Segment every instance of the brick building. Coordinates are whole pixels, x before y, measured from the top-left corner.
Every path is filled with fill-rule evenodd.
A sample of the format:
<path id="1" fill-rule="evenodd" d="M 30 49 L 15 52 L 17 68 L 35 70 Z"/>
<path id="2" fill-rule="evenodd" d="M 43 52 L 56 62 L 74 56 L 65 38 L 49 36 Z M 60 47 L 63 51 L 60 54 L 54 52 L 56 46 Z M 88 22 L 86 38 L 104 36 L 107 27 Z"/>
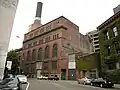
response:
<path id="1" fill-rule="evenodd" d="M 75 52 L 82 52 L 89 53 L 91 49 L 91 48 L 89 45 L 89 39 L 88 37 L 83 35 L 80 33 L 79 32 L 79 27 L 66 18 L 62 16 L 43 25 L 40 23 L 41 19 L 40 20 L 41 16 L 39 12 L 35 12 L 37 13 L 37 17 L 35 21 L 31 26 L 29 32 L 24 35 L 23 47 L 22 52 L 22 62 L 25 62 L 21 64 L 24 66 L 21 66 L 26 74 L 28 74 L 29 77 L 36 77 L 41 75 L 42 74 L 56 74 L 58 75 L 60 79 L 68 79 L 68 55 L 71 50 Z M 41 7 L 42 4 L 40 3 L 37 5 Z M 39 7 L 37 10 L 39 11 Z M 40 9 L 41 11 L 41 8 Z"/>
<path id="2" fill-rule="evenodd" d="M 100 33 L 99 34 L 100 53 L 101 59 L 101 66 L 102 72 L 105 72 L 109 70 L 120 69 L 120 11 L 118 12 L 112 16 L 96 28 L 99 30 Z"/>
<path id="3" fill-rule="evenodd" d="M 44 73 L 53 73 L 61 75 L 60 74 L 60 73 L 67 78 L 68 64 L 68 57 L 66 53 L 68 53 L 66 48 L 72 47 L 73 50 L 77 52 L 84 52 L 88 53 L 90 52 L 89 39 L 87 39 L 87 36 L 85 36 L 79 33 L 79 29 L 77 25 L 74 24 L 66 18 L 62 16 L 50 22 L 35 29 L 25 34 L 23 44 L 23 51 L 22 49 L 23 54 L 24 55 L 22 55 L 24 59 L 25 67 L 24 69 L 26 73 L 30 75 L 30 77 L 33 77 L 40 74 L 41 72 Z"/>

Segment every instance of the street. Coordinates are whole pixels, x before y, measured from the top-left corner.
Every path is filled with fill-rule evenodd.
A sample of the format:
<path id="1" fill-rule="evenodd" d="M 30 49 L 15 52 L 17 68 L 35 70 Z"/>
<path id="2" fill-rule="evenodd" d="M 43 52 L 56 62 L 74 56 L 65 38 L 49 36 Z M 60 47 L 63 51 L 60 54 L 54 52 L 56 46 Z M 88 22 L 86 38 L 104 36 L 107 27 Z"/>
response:
<path id="1" fill-rule="evenodd" d="M 120 89 L 110 88 L 102 88 L 86 85 L 81 85 L 76 83 L 78 82 L 74 81 L 55 81 L 41 80 L 32 79 L 28 80 L 29 84 L 28 88 L 26 84 L 26 86 L 24 85 L 23 89 L 24 88 L 23 90 L 118 90 Z M 27 89 L 25 89 L 25 87 L 27 87 Z"/>

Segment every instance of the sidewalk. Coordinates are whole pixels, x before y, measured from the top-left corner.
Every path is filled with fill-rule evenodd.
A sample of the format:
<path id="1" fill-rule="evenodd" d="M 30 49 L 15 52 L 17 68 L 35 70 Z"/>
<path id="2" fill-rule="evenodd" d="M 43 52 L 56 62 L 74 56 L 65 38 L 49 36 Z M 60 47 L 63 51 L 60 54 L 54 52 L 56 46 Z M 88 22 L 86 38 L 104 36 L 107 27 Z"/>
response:
<path id="1" fill-rule="evenodd" d="M 118 90 L 120 90 L 120 84 L 115 84 L 114 87 Z"/>

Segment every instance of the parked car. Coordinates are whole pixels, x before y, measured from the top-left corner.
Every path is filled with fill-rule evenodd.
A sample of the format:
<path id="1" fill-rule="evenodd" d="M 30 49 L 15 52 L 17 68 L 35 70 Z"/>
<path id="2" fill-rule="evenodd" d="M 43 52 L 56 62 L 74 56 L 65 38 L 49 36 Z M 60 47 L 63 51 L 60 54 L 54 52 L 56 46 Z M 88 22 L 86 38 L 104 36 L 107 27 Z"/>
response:
<path id="1" fill-rule="evenodd" d="M 0 90 L 21 90 L 21 84 L 18 79 L 17 77 L 15 78 L 6 78 L 0 82 Z"/>
<path id="2" fill-rule="evenodd" d="M 38 75 L 37 79 L 40 80 L 48 80 L 48 76 L 42 76 L 41 74 L 40 78 Z"/>
<path id="3" fill-rule="evenodd" d="M 52 75 L 52 74 L 48 76 L 48 80 L 59 80 L 58 76 L 56 75 Z"/>
<path id="4" fill-rule="evenodd" d="M 27 77 L 24 75 L 17 75 L 16 77 L 19 79 L 20 83 L 25 84 L 27 83 Z"/>
<path id="5" fill-rule="evenodd" d="M 78 79 L 78 84 L 82 84 L 87 85 L 85 84 L 90 84 L 93 79 L 85 77 L 84 78 Z"/>
<path id="6" fill-rule="evenodd" d="M 99 79 L 95 79 L 91 81 L 91 85 L 94 86 L 100 86 L 101 88 L 106 87 L 113 87 L 114 85 L 110 80 L 101 78 L 97 78 Z"/>

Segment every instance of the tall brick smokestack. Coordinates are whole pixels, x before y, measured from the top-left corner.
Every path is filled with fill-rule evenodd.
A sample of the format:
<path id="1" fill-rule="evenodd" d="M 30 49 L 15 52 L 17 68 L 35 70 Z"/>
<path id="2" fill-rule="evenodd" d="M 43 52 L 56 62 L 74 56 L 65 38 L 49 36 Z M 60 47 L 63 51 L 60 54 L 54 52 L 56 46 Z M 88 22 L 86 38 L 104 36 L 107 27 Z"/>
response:
<path id="1" fill-rule="evenodd" d="M 34 30 L 42 25 L 41 22 L 42 7 L 43 3 L 42 2 L 38 2 L 37 5 L 36 13 L 34 23 L 33 24 L 29 26 L 29 31 Z"/>

